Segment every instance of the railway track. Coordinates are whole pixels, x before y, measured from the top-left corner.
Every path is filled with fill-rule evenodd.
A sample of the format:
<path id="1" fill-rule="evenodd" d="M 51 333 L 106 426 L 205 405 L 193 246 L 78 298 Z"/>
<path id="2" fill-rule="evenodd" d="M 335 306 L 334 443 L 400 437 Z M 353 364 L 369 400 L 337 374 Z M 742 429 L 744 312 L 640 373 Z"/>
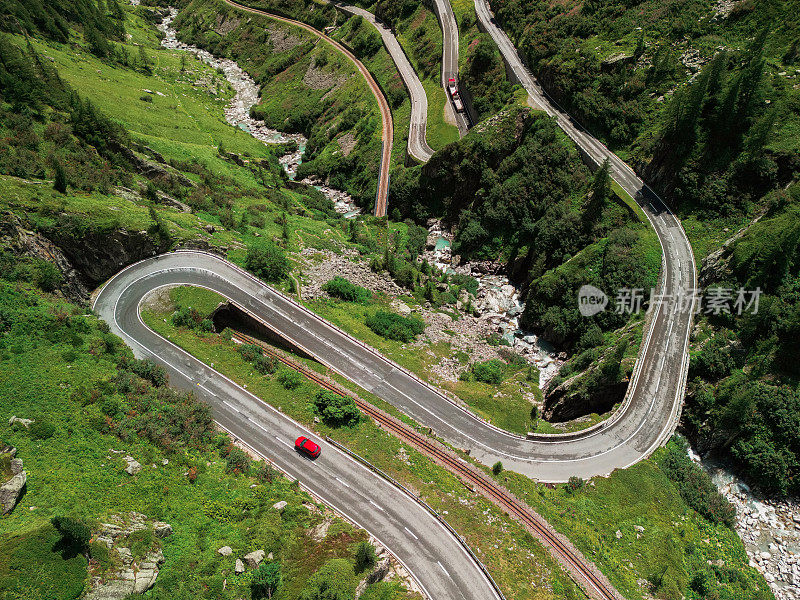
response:
<path id="1" fill-rule="evenodd" d="M 375 421 L 378 426 L 412 446 L 454 474 L 470 489 L 481 494 L 513 518 L 542 543 L 590 598 L 601 600 L 625 600 L 590 561 L 562 535 L 555 532 L 547 522 L 527 505 L 494 481 L 476 467 L 466 462 L 440 443 L 414 429 L 323 376 L 276 351 L 260 340 L 234 330 L 231 338 L 241 343 L 258 345 L 265 353 L 302 374 L 325 389 L 341 395 L 353 398 L 360 410 Z"/>

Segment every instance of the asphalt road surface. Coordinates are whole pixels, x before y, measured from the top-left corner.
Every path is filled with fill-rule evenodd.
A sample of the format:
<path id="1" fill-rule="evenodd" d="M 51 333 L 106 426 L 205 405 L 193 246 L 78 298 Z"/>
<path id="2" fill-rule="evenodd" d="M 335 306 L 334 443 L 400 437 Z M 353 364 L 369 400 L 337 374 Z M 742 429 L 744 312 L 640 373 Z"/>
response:
<path id="1" fill-rule="evenodd" d="M 644 456 L 664 441 L 677 421 L 685 389 L 685 381 L 688 368 L 688 343 L 694 305 L 694 290 L 696 286 L 696 268 L 690 244 L 680 223 L 658 196 L 639 178 L 631 168 L 584 129 L 550 99 L 539 83 L 527 69 L 509 38 L 495 23 L 487 0 L 475 0 L 475 8 L 482 25 L 494 40 L 507 62 L 534 102 L 550 115 L 575 143 L 598 164 L 608 159 L 612 178 L 638 202 L 657 233 L 662 249 L 662 270 L 659 294 L 665 301 L 655 309 L 650 330 L 645 334 L 644 347 L 629 389 L 628 402 L 616 418 L 596 435 L 601 439 L 616 437 L 620 442 L 632 435 L 629 442 L 619 444 L 626 447 L 626 452 L 612 451 L 607 454 L 595 453 L 594 458 L 589 458 L 595 465 L 622 466 L 637 455 Z"/>
<path id="2" fill-rule="evenodd" d="M 245 6 L 237 3 L 232 0 L 223 0 L 230 6 L 243 11 L 261 15 L 302 28 L 330 44 L 347 57 L 356 67 L 366 81 L 378 104 L 382 119 L 382 152 L 378 185 L 376 195 L 375 216 L 382 217 L 386 215 L 388 202 L 389 174 L 393 141 L 393 124 L 391 112 L 387 101 L 380 87 L 370 72 L 352 52 L 340 43 L 305 23 L 261 10 Z"/>
<path id="3" fill-rule="evenodd" d="M 428 145 L 426 139 L 428 112 L 427 96 L 419 78 L 398 41 L 390 29 L 376 19 L 374 14 L 362 8 L 345 4 L 334 2 L 336 6 L 352 14 L 359 15 L 373 25 L 379 33 L 387 50 L 392 58 L 409 92 L 411 101 L 411 114 L 408 139 L 408 151 L 411 156 L 424 164 L 430 159 L 434 152 Z"/>
<path id="4" fill-rule="evenodd" d="M 139 317 L 139 306 L 144 296 L 160 286 L 178 284 L 206 286 L 228 297 L 233 297 L 258 314 L 277 318 L 287 308 L 278 294 L 256 282 L 229 263 L 202 253 L 180 252 L 148 260 L 124 270 L 105 285 L 96 298 L 94 308 L 109 324 L 113 332 L 122 337 L 138 357 L 149 358 L 165 366 L 172 386 L 191 391 L 211 405 L 218 423 L 291 476 L 300 480 L 304 487 L 371 533 L 405 565 L 430 598 L 461 600 L 493 600 L 498 597 L 482 572 L 455 538 L 422 507 L 401 491 L 324 441 L 298 423 L 264 403 L 244 389 L 147 328 Z M 320 457 L 313 461 L 295 452 L 293 442 L 299 435 L 308 435 L 323 447 Z M 307 315 L 292 315 L 310 324 Z"/>
<path id="5" fill-rule="evenodd" d="M 94 307 L 124 339 L 159 360 L 166 346 L 160 338 L 143 327 L 136 316 L 139 302 L 148 290 L 164 285 L 189 283 L 213 289 L 276 328 L 283 336 L 333 370 L 394 405 L 457 447 L 470 450 L 473 457 L 488 465 L 500 460 L 508 468 L 545 481 L 564 481 L 573 475 L 586 478 L 631 465 L 648 455 L 671 435 L 682 398 L 682 368 L 685 364 L 684 348 L 673 341 L 687 321 L 666 311 L 660 311 L 654 319 L 655 325 L 640 362 L 641 368 L 631 385 L 630 402 L 601 428 L 571 439 L 531 440 L 500 430 L 458 407 L 435 389 L 312 313 L 291 299 L 243 273 L 230 263 L 216 256 L 196 251 L 182 251 L 147 260 L 126 269 L 103 288 Z M 666 280 L 671 287 L 681 279 L 677 268 L 668 261 L 665 266 Z M 672 218 L 663 213 L 657 222 L 662 223 Z M 131 290 L 122 283 L 139 280 Z M 668 238 L 674 228 L 667 227 Z"/>
<path id="6" fill-rule="evenodd" d="M 457 23 L 449 0 L 434 0 L 435 12 L 440 22 L 443 36 L 442 83 L 447 99 L 453 111 L 460 136 L 465 136 L 469 129 L 469 122 L 465 112 L 457 113 L 448 90 L 448 80 L 453 77 L 458 82 L 459 62 L 459 35 Z"/>

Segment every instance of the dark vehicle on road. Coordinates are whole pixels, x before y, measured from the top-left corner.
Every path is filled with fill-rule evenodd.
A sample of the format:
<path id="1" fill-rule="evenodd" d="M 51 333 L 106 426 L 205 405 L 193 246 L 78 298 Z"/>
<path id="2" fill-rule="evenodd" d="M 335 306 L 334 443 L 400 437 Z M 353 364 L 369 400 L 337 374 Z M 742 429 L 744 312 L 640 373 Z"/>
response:
<path id="1" fill-rule="evenodd" d="M 304 436 L 299 436 L 295 442 L 295 449 L 299 452 L 313 459 L 317 458 L 321 454 L 321 449 L 319 445 Z"/>

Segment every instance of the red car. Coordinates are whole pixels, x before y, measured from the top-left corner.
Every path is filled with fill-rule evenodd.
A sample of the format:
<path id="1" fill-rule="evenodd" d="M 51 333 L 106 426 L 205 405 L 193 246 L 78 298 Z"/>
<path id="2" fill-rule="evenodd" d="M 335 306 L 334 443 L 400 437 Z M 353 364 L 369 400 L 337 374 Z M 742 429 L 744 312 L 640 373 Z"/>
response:
<path id="1" fill-rule="evenodd" d="M 295 449 L 313 459 L 316 459 L 320 455 L 321 451 L 320 446 L 304 436 L 300 436 L 295 442 Z"/>

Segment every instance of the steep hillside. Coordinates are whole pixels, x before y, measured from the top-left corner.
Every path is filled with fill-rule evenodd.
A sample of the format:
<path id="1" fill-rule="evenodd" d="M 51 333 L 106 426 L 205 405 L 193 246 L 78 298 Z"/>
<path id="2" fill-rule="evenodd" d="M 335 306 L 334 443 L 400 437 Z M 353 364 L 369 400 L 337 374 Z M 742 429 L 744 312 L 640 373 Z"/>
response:
<path id="1" fill-rule="evenodd" d="M 622 359 L 636 353 L 637 336 L 627 336 L 623 345 L 612 332 L 628 323 L 628 315 L 609 312 L 586 318 L 579 314 L 573 290 L 588 282 L 604 289 L 615 289 L 623 284 L 648 289 L 656 284 L 660 263 L 660 251 L 655 236 L 631 215 L 626 205 L 615 201 L 603 169 L 593 176 L 581 162 L 575 148 L 549 119 L 527 109 L 517 108 L 506 111 L 475 128 L 466 138 L 436 154 L 429 163 L 396 177 L 391 199 L 395 207 L 418 220 L 439 216 L 456 228 L 453 251 L 462 260 L 498 260 L 527 293 L 527 304 L 520 324 L 571 352 L 585 352 L 584 367 L 603 360 L 605 344 L 615 346 L 615 367 L 581 395 L 585 401 L 568 410 L 548 411 L 547 416 L 561 421 L 594 412 L 603 412 L 620 400 L 630 361 Z M 614 393 L 602 394 L 599 388 L 612 386 Z"/>
<path id="2" fill-rule="evenodd" d="M 214 54 L 233 57 L 261 86 L 261 102 L 251 113 L 269 126 L 284 131 L 303 133 L 309 140 L 298 178 L 313 175 L 351 193 L 361 206 L 369 207 L 374 200 L 380 159 L 381 123 L 378 107 L 368 87 L 351 62 L 327 44 L 317 42 L 317 38 L 299 29 L 276 26 L 275 21 L 255 15 L 246 16 L 218 0 L 195 0 L 178 4 L 183 8 L 175 24 L 181 39 L 209 50 Z"/>

